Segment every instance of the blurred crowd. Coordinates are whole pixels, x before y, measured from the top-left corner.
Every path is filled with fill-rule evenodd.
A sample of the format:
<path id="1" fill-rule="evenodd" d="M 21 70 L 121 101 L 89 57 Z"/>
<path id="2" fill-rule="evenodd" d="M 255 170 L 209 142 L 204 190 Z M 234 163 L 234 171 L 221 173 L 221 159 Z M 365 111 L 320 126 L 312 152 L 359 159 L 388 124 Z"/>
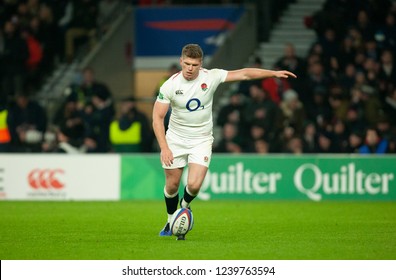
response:
<path id="1" fill-rule="evenodd" d="M 153 138 L 150 125 L 147 117 L 137 109 L 135 98 L 126 98 L 120 101 L 120 111 L 116 113 L 114 99 L 110 90 L 104 83 L 96 80 L 93 69 L 87 67 L 80 72 L 81 80 L 73 83 L 65 91 L 66 96 L 56 113 L 53 122 L 49 125 L 46 109 L 24 92 L 16 94 L 15 99 L 8 107 L 0 106 L 0 152 L 31 153 L 66 153 L 70 154 L 93 153 L 126 152 L 151 152 Z"/>
<path id="2" fill-rule="evenodd" d="M 110 0 L 2 0 L 0 6 L 0 152 L 31 152 L 102 153 L 114 151 L 146 152 L 151 142 L 150 128 L 146 116 L 136 110 L 136 101 L 132 98 L 120 101 L 120 114 L 116 114 L 114 98 L 106 85 L 96 80 L 92 69 L 86 68 L 79 73 L 80 77 L 67 88 L 65 100 L 60 100 L 59 109 L 53 120 L 48 120 L 48 113 L 35 96 L 36 91 L 43 81 L 59 64 L 72 62 L 79 54 L 78 50 L 87 45 L 90 50 L 107 30 L 117 5 L 122 1 Z"/>
<path id="3" fill-rule="evenodd" d="M 364 153 L 396 153 L 396 3 L 388 0 L 369 1 L 328 0 L 320 11 L 304 19 L 306 27 L 314 29 L 317 34 L 317 40 L 313 43 L 306 57 L 297 57 L 293 43 L 285 44 L 284 55 L 278 59 L 273 68 L 292 71 L 297 75 L 298 79 L 266 79 L 261 81 L 241 82 L 237 91 L 231 94 L 229 103 L 220 109 L 216 124 L 222 128 L 222 138 L 214 148 L 214 152 L 231 153 L 251 152 L 256 153 Z M 261 58 L 256 58 L 253 67 L 262 67 Z"/>
<path id="4" fill-rule="evenodd" d="M 107 19 L 114 9 L 117 1 L 113 0 L 1 0 L 0 5 L 0 102 L 4 103 L 12 99 L 17 93 L 26 92 L 34 92 L 42 83 L 46 76 L 50 74 L 58 63 L 70 63 L 76 56 L 77 50 L 81 45 L 87 43 L 92 48 L 99 35 L 105 31 Z"/>
<path id="5" fill-rule="evenodd" d="M 327 0 L 322 10 L 305 18 L 306 27 L 316 30 L 317 38 L 304 58 L 297 56 L 292 42 L 284 45 L 284 53 L 271 68 L 289 70 L 298 75 L 297 79 L 270 79 L 240 82 L 237 90 L 230 95 L 229 102 L 216 113 L 216 125 L 221 128 L 222 135 L 214 147 L 214 152 L 225 153 L 362 153 L 395 153 L 396 149 L 396 4 L 387 0 Z M 148 117 L 139 111 L 133 98 L 126 98 L 116 103 L 110 89 L 100 81 L 96 80 L 94 70 L 88 67 L 81 70 L 80 77 L 67 88 L 66 95 L 53 120 L 49 121 L 46 109 L 32 96 L 33 92 L 58 63 L 68 63 L 76 57 L 80 43 L 92 47 L 100 35 L 106 32 L 106 19 L 114 8 L 115 0 L 3 0 L 0 7 L 0 152 L 95 153 L 124 152 L 156 152 L 155 140 Z M 148 5 L 177 4 L 177 1 L 140 1 L 131 1 L 133 5 Z M 170 75 L 179 70 L 177 65 L 172 65 L 167 76 L 159 82 L 158 87 Z M 251 67 L 263 67 L 262 62 L 258 56 Z M 241 1 L 218 1 L 222 3 L 236 3 Z"/>

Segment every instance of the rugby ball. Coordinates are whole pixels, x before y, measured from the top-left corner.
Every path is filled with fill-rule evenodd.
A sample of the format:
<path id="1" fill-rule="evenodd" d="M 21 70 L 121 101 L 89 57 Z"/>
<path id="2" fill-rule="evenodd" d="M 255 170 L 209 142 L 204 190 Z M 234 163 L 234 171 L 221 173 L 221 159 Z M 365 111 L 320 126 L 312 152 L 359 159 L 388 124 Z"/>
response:
<path id="1" fill-rule="evenodd" d="M 173 235 L 177 236 L 184 235 L 193 228 L 194 221 L 193 219 L 193 215 L 190 209 L 186 208 L 181 208 L 177 210 L 176 210 L 172 216 L 170 226 L 171 231 Z"/>

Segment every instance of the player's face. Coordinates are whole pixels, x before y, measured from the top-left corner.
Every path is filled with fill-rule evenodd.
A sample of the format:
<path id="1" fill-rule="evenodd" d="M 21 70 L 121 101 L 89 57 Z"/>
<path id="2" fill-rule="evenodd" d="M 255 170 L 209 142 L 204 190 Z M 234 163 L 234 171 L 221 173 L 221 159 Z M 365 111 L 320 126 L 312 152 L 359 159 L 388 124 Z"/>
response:
<path id="1" fill-rule="evenodd" d="M 198 76 L 200 68 L 201 68 L 202 64 L 202 60 L 200 59 L 185 57 L 181 57 L 180 59 L 180 63 L 182 71 L 183 77 L 187 80 L 194 80 Z"/>

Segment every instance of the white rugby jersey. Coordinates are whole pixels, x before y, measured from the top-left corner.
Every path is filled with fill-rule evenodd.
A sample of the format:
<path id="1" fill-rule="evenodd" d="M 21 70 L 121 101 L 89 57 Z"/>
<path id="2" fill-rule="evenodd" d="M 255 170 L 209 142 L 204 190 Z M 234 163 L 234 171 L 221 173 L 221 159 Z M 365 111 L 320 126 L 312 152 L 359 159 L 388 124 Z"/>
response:
<path id="1" fill-rule="evenodd" d="M 186 80 L 183 76 L 181 72 L 175 74 L 168 79 L 160 88 L 157 98 L 157 102 L 170 103 L 172 110 L 168 128 L 169 131 L 179 136 L 187 138 L 198 138 L 212 136 L 213 124 L 212 115 L 213 95 L 218 86 L 225 81 L 228 71 L 221 69 L 214 69 L 208 70 L 201 67 L 198 77 L 191 81 Z"/>

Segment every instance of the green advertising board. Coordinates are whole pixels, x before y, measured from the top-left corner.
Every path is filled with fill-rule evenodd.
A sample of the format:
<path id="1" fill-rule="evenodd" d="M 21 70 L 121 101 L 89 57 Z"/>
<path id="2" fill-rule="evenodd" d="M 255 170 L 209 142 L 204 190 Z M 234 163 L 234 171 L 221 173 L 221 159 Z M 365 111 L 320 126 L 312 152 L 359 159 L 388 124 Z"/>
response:
<path id="1" fill-rule="evenodd" d="M 236 199 L 255 200 L 310 200 L 314 201 L 333 200 L 396 200 L 396 156 L 388 156 L 332 155 L 303 156 L 287 155 L 278 156 L 240 155 L 214 155 L 207 175 L 203 184 L 198 198 L 202 200 Z M 165 180 L 164 173 L 159 160 L 159 155 L 126 155 L 122 157 L 121 174 L 121 199 L 162 199 Z M 185 185 L 187 173 L 185 169 L 182 180 L 181 185 Z"/>

